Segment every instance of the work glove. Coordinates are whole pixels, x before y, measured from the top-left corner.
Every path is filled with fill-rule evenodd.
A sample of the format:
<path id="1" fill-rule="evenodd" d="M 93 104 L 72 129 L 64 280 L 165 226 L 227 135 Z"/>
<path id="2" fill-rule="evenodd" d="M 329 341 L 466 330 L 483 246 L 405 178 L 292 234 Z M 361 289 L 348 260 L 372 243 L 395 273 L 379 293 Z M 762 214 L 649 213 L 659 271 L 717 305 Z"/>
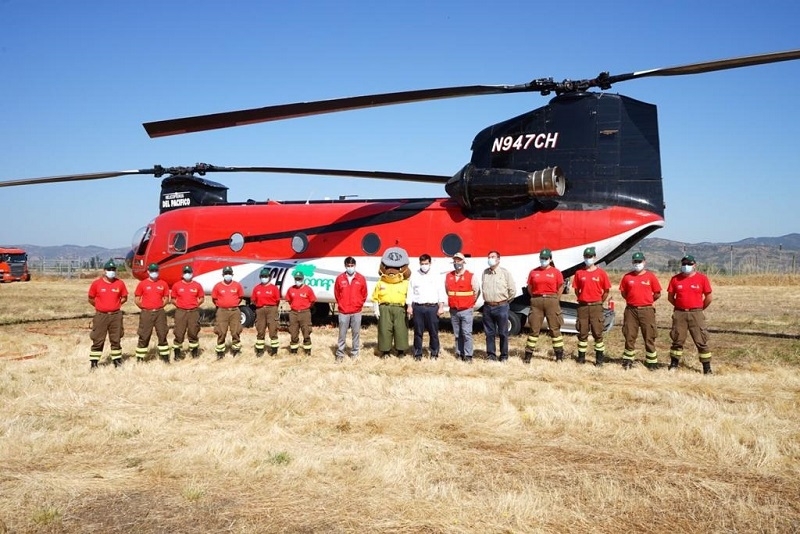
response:
<path id="1" fill-rule="evenodd" d="M 376 302 L 374 303 L 373 304 L 373 309 L 376 319 L 380 317 L 379 305 L 380 304 Z"/>

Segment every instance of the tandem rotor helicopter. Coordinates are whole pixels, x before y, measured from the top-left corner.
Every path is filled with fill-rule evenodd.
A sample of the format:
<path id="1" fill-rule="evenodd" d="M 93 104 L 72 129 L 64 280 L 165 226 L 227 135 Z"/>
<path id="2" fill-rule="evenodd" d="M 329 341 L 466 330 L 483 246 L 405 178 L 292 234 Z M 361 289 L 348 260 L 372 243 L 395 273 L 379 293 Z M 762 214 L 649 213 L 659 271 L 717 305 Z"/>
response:
<path id="1" fill-rule="evenodd" d="M 159 214 L 135 236 L 128 260 L 135 277 L 145 278 L 148 264 L 159 263 L 162 278 L 171 284 L 180 279 L 183 267 L 190 264 L 207 294 L 219 279 L 222 267 L 229 264 L 248 295 L 265 266 L 271 269 L 271 277 L 285 292 L 292 283 L 292 271 L 302 270 L 321 303 L 318 314 L 329 314 L 335 277 L 342 271 L 344 257 L 354 256 L 371 286 L 375 284 L 383 250 L 393 245 L 405 248 L 412 259 L 426 252 L 441 262 L 459 251 L 467 256 L 468 269 L 480 273 L 489 250 L 499 249 L 518 286 L 509 330 L 517 333 L 529 306 L 522 289 L 541 248 L 552 248 L 555 263 L 567 277 L 581 265 L 583 248 L 594 245 L 599 262 L 611 262 L 665 223 L 656 105 L 605 92 L 617 83 L 644 77 L 688 75 L 800 59 L 800 49 L 614 75 L 604 72 L 592 79 L 560 81 L 544 78 L 518 85 L 479 85 L 448 87 L 304 102 L 145 123 L 144 128 L 153 138 L 334 112 L 439 99 L 527 92 L 554 95 L 547 105 L 485 128 L 473 138 L 471 160 L 452 177 L 398 172 L 274 167 L 225 167 L 205 164 L 26 179 L 0 182 L 0 187 L 97 179 L 144 174 L 162 178 Z M 305 200 L 228 202 L 227 187 L 205 177 L 218 172 L 257 172 L 352 177 L 412 181 L 444 185 L 446 198 Z M 250 326 L 256 313 L 246 304 L 241 307 L 243 324 Z"/>

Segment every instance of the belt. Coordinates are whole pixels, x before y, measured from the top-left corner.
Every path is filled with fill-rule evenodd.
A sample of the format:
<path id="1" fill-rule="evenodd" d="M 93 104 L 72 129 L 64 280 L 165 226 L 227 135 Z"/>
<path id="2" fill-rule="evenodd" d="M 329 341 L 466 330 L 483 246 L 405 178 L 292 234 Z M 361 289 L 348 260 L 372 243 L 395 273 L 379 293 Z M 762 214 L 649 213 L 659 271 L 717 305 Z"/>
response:
<path id="1" fill-rule="evenodd" d="M 412 305 L 416 306 L 433 307 L 438 307 L 438 303 L 412 303 Z"/>
<path id="2" fill-rule="evenodd" d="M 596 301 L 598 302 L 578 302 L 578 305 L 581 306 L 587 306 L 600 305 L 603 303 L 600 301 Z"/>
<path id="3" fill-rule="evenodd" d="M 654 307 L 652 305 L 638 306 L 626 305 L 626 308 L 637 309 L 645 309 Z"/>
<path id="4" fill-rule="evenodd" d="M 163 310 L 163 308 L 156 308 L 154 309 L 142 309 L 142 311 L 155 312 L 161 310 Z"/>
<path id="5" fill-rule="evenodd" d="M 490 306 L 498 306 L 508 304 L 508 301 L 499 301 L 495 302 L 491 301 L 485 301 L 485 305 L 486 304 Z"/>
<path id="6" fill-rule="evenodd" d="M 686 309 L 680 308 L 676 308 L 674 309 L 678 311 L 687 312 L 701 311 L 704 309 L 702 308 L 696 308 Z"/>
<path id="7" fill-rule="evenodd" d="M 114 311 L 96 311 L 96 313 L 101 314 L 115 314 L 120 312 L 122 310 L 116 310 Z"/>
<path id="8" fill-rule="evenodd" d="M 554 294 L 532 294 L 531 296 L 534 298 L 554 298 L 558 295 Z"/>
<path id="9" fill-rule="evenodd" d="M 451 307 L 448 309 L 452 312 L 459 312 L 467 310 L 472 308 L 459 308 Z"/>
<path id="10" fill-rule="evenodd" d="M 238 305 L 237 307 L 221 307 L 218 309 L 223 310 L 227 310 L 229 311 L 234 310 L 238 310 L 239 309 Z"/>
<path id="11" fill-rule="evenodd" d="M 388 303 L 379 303 L 379 306 L 388 306 L 401 307 L 405 307 L 405 305 L 404 304 Z"/>

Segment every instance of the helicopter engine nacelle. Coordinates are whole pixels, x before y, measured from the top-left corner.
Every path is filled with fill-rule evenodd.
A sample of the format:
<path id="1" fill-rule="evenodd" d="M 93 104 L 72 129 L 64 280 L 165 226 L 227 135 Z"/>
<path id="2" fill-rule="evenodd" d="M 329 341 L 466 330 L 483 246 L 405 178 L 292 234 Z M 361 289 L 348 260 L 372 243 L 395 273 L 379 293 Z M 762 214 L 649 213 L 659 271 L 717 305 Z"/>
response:
<path id="1" fill-rule="evenodd" d="M 462 206 L 469 209 L 490 207 L 497 208 L 506 208 L 525 204 L 536 198 L 561 197 L 565 191 L 565 178 L 561 169 L 557 166 L 531 172 L 513 169 L 493 168 L 480 168 L 468 164 L 447 182 L 445 188 L 448 194 Z"/>

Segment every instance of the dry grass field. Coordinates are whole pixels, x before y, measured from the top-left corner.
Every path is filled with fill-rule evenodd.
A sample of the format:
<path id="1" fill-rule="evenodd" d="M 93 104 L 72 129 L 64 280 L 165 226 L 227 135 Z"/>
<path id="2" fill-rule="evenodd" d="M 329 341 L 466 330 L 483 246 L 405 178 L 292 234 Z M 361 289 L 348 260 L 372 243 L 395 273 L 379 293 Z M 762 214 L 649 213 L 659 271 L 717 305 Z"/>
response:
<path id="1" fill-rule="evenodd" d="M 530 367 L 520 363 L 525 337 L 512 338 L 511 360 L 503 365 L 481 359 L 468 366 L 453 358 L 451 332 L 442 331 L 443 351 L 439 361 L 381 360 L 374 356 L 375 324 L 365 326 L 366 349 L 359 360 L 334 364 L 335 329 L 316 328 L 312 356 L 293 356 L 283 347 L 277 357 L 253 357 L 254 330 L 244 331 L 244 354 L 217 362 L 213 354 L 214 334 L 203 328 L 200 359 L 165 364 L 155 359 L 138 365 L 129 358 L 120 370 L 106 363 L 90 374 L 88 356 L 91 309 L 85 298 L 90 280 L 41 280 L 0 286 L 0 533 L 47 532 L 428 532 L 798 532 L 800 524 L 800 277 L 713 279 L 715 300 L 707 315 L 713 330 L 714 376 L 703 376 L 693 346 L 688 346 L 679 372 L 620 369 L 622 339 L 618 323 L 606 338 L 612 363 L 601 368 L 549 361 L 547 339 Z M 668 362 L 670 307 L 663 298 L 658 307 L 660 361 Z M 133 303 L 127 303 L 123 347 L 126 357 L 134 354 L 137 317 Z M 574 352 L 576 339 L 567 335 L 567 354 Z M 615 290 L 618 321 L 624 304 Z M 476 348 L 483 349 L 484 337 L 476 334 Z M 288 345 L 288 333 L 281 332 L 282 347 Z"/>

